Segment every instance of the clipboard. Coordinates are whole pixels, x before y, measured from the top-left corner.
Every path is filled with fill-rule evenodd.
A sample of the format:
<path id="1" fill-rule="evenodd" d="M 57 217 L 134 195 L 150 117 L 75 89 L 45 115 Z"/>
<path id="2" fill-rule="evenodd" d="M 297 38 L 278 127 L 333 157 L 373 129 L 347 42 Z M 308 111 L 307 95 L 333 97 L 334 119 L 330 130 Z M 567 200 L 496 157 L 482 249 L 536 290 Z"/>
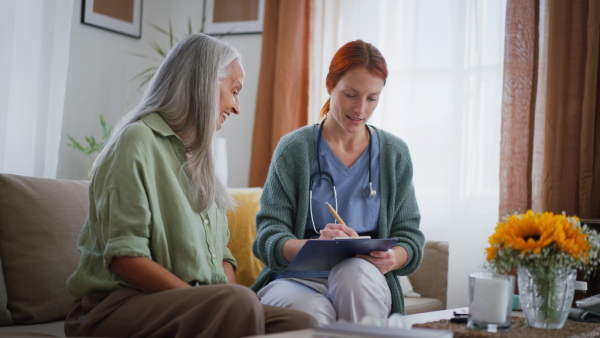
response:
<path id="1" fill-rule="evenodd" d="M 329 240 L 307 240 L 283 273 L 280 273 L 280 277 L 303 277 L 309 275 L 313 277 L 324 277 L 328 276 L 330 270 L 336 265 L 345 259 L 354 257 L 358 254 L 362 254 L 369 255 L 371 251 L 387 251 L 398 241 L 395 237 L 388 239 L 351 239 Z"/>

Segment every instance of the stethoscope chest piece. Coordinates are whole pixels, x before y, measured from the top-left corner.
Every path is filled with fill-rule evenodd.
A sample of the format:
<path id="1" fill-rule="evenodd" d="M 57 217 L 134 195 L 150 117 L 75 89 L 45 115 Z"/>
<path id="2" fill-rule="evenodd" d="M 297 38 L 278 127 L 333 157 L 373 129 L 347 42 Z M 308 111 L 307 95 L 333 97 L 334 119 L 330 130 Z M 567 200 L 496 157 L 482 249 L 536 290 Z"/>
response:
<path id="1" fill-rule="evenodd" d="M 369 182 L 369 186 L 364 189 L 363 192 L 363 197 L 366 198 L 375 197 L 377 193 L 375 189 L 373 189 L 372 184 L 372 182 Z"/>

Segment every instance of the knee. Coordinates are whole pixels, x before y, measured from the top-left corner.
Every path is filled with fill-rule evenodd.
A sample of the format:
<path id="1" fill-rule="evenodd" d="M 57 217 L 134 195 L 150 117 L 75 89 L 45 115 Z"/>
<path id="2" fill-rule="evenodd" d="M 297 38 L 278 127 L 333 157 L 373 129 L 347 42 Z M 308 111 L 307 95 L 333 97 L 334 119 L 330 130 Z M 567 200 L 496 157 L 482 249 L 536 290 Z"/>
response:
<path id="1" fill-rule="evenodd" d="M 381 274 L 375 266 L 366 260 L 359 258 L 351 258 L 343 261 L 335 266 L 331 271 L 329 276 L 330 280 L 351 281 L 371 280 L 378 277 Z"/>
<path id="2" fill-rule="evenodd" d="M 226 284 L 226 286 L 230 289 L 227 291 L 230 297 L 236 299 L 245 300 L 251 302 L 258 301 L 258 297 L 257 297 L 256 293 L 249 288 L 238 284 Z"/>
<path id="3" fill-rule="evenodd" d="M 293 319 L 290 330 L 300 330 L 308 328 L 311 328 L 319 326 L 319 320 L 312 315 L 308 313 L 300 311 L 295 311 Z M 326 321 L 329 323 L 332 322 L 328 319 L 332 317 L 327 317 Z"/>
<path id="4" fill-rule="evenodd" d="M 294 300 L 290 307 L 292 309 L 299 310 L 308 315 L 309 316 L 304 316 L 307 321 L 311 319 L 317 322 L 322 325 L 330 324 L 336 322 L 337 314 L 331 302 L 325 297 L 319 294 L 313 297 L 300 297 Z"/>
<path id="5" fill-rule="evenodd" d="M 223 293 L 222 305 L 228 308 L 231 315 L 242 314 L 253 314 L 258 317 L 262 316 L 262 306 L 256 294 L 250 289 L 241 285 L 231 284 L 227 284 L 227 291 Z"/>
<path id="6" fill-rule="evenodd" d="M 245 303 L 252 304 L 260 304 L 259 298 L 257 296 L 252 290 L 247 287 L 241 285 L 235 284 L 227 284 L 228 288 L 226 297 L 232 301 Z"/>

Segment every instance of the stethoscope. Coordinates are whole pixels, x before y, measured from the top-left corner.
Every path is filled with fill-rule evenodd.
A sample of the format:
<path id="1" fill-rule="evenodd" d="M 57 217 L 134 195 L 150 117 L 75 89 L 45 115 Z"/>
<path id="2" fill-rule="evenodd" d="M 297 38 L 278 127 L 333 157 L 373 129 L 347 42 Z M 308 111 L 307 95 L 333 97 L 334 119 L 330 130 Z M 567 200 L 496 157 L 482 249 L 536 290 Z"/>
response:
<path id="1" fill-rule="evenodd" d="M 323 126 L 326 119 L 321 122 L 319 129 L 316 146 L 317 152 L 317 157 L 318 171 L 310 176 L 309 202 L 310 214 L 313 227 L 316 234 L 320 233 L 316 228 L 313 215 L 312 200 L 312 190 L 315 182 L 319 179 L 324 179 L 329 182 L 332 187 L 335 204 L 335 210 L 337 213 L 338 205 L 337 193 L 333 177 L 326 171 L 322 170 L 320 160 L 320 156 L 319 152 L 322 133 Z M 364 198 L 376 197 L 376 190 L 373 188 L 371 172 L 372 143 L 372 133 L 369 127 L 365 124 L 369 137 L 369 160 L 368 167 L 369 185 L 369 189 Z"/>

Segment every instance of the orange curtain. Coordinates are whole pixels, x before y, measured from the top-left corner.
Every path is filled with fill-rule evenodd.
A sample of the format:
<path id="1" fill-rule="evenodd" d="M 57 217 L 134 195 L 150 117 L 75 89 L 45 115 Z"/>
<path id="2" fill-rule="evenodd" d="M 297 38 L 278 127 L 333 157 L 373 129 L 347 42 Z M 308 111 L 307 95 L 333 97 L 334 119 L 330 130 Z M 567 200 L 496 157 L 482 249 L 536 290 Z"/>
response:
<path id="1" fill-rule="evenodd" d="M 313 4 L 313 0 L 266 0 L 262 39 L 262 52 L 254 128 L 249 185 L 255 187 L 263 187 L 273 152 L 280 138 L 286 134 L 308 123 L 310 47 L 311 29 L 311 20 Z"/>
<path id="2" fill-rule="evenodd" d="M 500 217 L 527 210 L 561 212 L 586 218 L 600 218 L 600 131 L 599 92 L 600 1 L 594 0 L 551 1 L 527 0 L 509 0 L 507 4 L 507 15 L 503 96 L 500 183 Z"/>
<path id="3" fill-rule="evenodd" d="M 537 63 L 538 56 L 537 46 L 538 36 L 537 27 L 539 23 L 537 0 L 515 1 L 508 0 L 507 4 L 506 23 L 502 118 L 501 126 L 502 134 L 501 138 L 500 181 L 500 218 L 513 211 L 522 211 L 531 207 L 532 199 L 532 182 L 531 171 L 533 152 L 533 131 L 535 111 L 535 98 Z"/>

